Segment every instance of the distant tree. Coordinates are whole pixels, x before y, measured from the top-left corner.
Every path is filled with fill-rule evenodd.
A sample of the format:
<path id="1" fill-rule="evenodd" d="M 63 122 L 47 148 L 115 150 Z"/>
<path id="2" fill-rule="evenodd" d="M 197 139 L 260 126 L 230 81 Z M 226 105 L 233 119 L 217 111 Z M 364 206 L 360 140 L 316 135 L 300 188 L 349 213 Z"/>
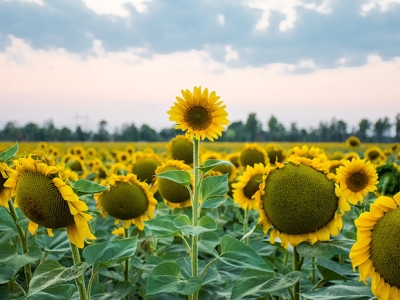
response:
<path id="1" fill-rule="evenodd" d="M 68 141 L 74 141 L 73 134 L 72 130 L 66 127 L 64 127 L 60 130 L 59 141 L 63 142 Z"/>
<path id="2" fill-rule="evenodd" d="M 375 122 L 373 130 L 375 135 L 376 142 L 383 142 L 388 139 L 387 138 L 389 134 L 392 125 L 390 122 L 388 117 L 384 117 L 386 118 L 380 118 Z"/>
<path id="3" fill-rule="evenodd" d="M 225 134 L 229 139 L 227 140 L 232 141 L 240 141 L 238 142 L 244 141 L 246 140 L 245 135 L 245 126 L 242 121 L 234 121 L 236 122 L 232 122 L 228 127 Z"/>
<path id="4" fill-rule="evenodd" d="M 78 126 L 73 134 L 73 140 L 76 141 L 83 142 L 88 140 L 88 138 L 87 133 L 86 133 L 82 130 L 81 126 Z"/>
<path id="5" fill-rule="evenodd" d="M 140 140 L 144 141 L 155 142 L 153 141 L 158 141 L 158 135 L 156 131 L 148 125 L 145 124 L 141 126 L 139 132 Z"/>
<path id="6" fill-rule="evenodd" d="M 394 139 L 395 137 L 395 142 L 400 142 L 400 114 L 397 114 L 395 118 L 395 134 Z"/>
<path id="7" fill-rule="evenodd" d="M 247 121 L 245 127 L 245 137 L 246 141 L 255 141 L 257 137 L 261 131 L 261 124 L 258 120 L 255 113 L 250 113 L 248 116 Z"/>
<path id="8" fill-rule="evenodd" d="M 11 122 L 7 122 L 0 134 L 0 139 L 4 141 L 15 141 L 19 139 L 20 139 L 21 133 L 21 129 L 17 126 L 16 122 L 10 121 Z"/>
<path id="9" fill-rule="evenodd" d="M 290 127 L 287 136 L 288 141 L 294 142 L 295 141 L 299 141 L 300 137 L 300 131 L 298 127 L 296 122 L 292 122 L 290 125 Z"/>
<path id="10" fill-rule="evenodd" d="M 184 133 L 180 130 L 177 130 L 172 127 L 173 128 L 165 128 L 163 129 L 159 132 L 160 140 L 167 141 L 169 141 L 175 137 L 179 134 L 183 134 Z"/>
<path id="11" fill-rule="evenodd" d="M 364 142 L 368 141 L 369 137 L 369 132 L 371 128 L 372 124 L 369 120 L 364 118 L 358 124 L 358 130 L 356 134 L 356 136 L 361 140 L 359 141 Z"/>
<path id="12" fill-rule="evenodd" d="M 269 136 L 269 140 L 274 141 L 281 141 L 285 140 L 286 132 L 286 130 L 283 124 L 279 123 L 276 117 L 272 115 L 268 121 L 267 124 Z"/>
<path id="13" fill-rule="evenodd" d="M 139 141 L 140 139 L 139 131 L 135 124 L 133 123 L 129 124 L 123 124 L 122 127 L 121 131 L 119 134 L 115 134 L 114 136 L 114 140 L 123 141 Z"/>
<path id="14" fill-rule="evenodd" d="M 101 120 L 98 125 L 98 131 L 94 136 L 94 140 L 97 141 L 103 142 L 106 141 L 110 141 L 110 137 L 111 137 L 108 131 L 107 130 L 107 121 L 103 120 Z"/>

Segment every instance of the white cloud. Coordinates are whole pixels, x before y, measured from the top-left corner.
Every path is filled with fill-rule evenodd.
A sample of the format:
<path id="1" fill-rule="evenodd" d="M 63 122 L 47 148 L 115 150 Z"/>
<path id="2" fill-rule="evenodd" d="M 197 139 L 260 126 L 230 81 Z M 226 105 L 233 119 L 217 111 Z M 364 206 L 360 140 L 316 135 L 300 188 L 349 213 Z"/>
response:
<path id="1" fill-rule="evenodd" d="M 22 2 L 33 3 L 38 5 L 42 5 L 44 4 L 42 0 L 3 0 L 3 2 L 14 1 L 18 1 Z"/>
<path id="2" fill-rule="evenodd" d="M 225 18 L 223 14 L 219 14 L 218 17 L 218 23 L 222 25 L 226 24 L 225 23 Z"/>
<path id="3" fill-rule="evenodd" d="M 226 53 L 225 56 L 225 61 L 228 62 L 232 61 L 233 60 L 237 60 L 239 57 L 239 55 L 237 51 L 233 50 L 232 46 L 229 45 L 225 46 L 225 48 Z"/>
<path id="4" fill-rule="evenodd" d="M 369 12 L 370 11 L 376 8 L 378 8 L 382 11 L 387 11 L 392 4 L 400 4 L 400 0 L 369 0 L 368 2 L 363 5 L 362 6 L 361 11 L 361 15 L 367 15 Z"/>
<path id="5" fill-rule="evenodd" d="M 83 0 L 86 6 L 94 11 L 98 14 L 105 15 L 109 15 L 126 18 L 130 15 L 130 11 L 125 8 L 125 5 L 130 4 L 135 8 L 138 13 L 144 13 L 147 8 L 147 2 L 151 2 L 153 0 L 93 0 Z"/>

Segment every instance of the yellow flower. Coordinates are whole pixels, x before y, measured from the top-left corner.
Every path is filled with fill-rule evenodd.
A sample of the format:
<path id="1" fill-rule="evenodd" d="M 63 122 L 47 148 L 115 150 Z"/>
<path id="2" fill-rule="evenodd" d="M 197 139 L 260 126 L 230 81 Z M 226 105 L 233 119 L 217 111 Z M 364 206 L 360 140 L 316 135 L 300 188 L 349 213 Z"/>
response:
<path id="1" fill-rule="evenodd" d="M 364 203 L 364 198 L 368 192 L 372 192 L 377 189 L 378 179 L 378 174 L 374 165 L 364 159 L 354 159 L 351 161 L 345 161 L 343 166 L 339 166 L 336 171 L 337 176 L 336 177 L 343 195 L 351 204 L 355 205 L 359 202 Z"/>
<path id="2" fill-rule="evenodd" d="M 360 159 L 360 157 L 358 153 L 353 151 L 346 153 L 342 159 L 344 161 L 348 160 L 351 161 L 353 159 Z"/>
<path id="3" fill-rule="evenodd" d="M 309 158 L 309 159 L 318 158 L 322 161 L 324 161 L 328 160 L 327 156 L 324 150 L 318 147 L 313 146 L 309 147 L 307 145 L 303 145 L 301 148 L 297 146 L 296 146 L 289 150 L 289 155 L 292 156 L 297 156 Z"/>
<path id="4" fill-rule="evenodd" d="M 126 229 L 132 224 L 137 226 L 139 230 L 144 230 L 144 221 L 154 217 L 154 211 L 157 204 L 157 201 L 149 190 L 148 184 L 138 180 L 135 174 L 130 174 L 124 175 L 111 175 L 111 177 L 101 182 L 104 185 L 110 186 L 109 190 L 93 195 L 97 202 L 97 207 L 102 210 L 104 218 L 107 214 L 117 219 L 114 223 L 118 224 L 121 219 Z"/>
<path id="5" fill-rule="evenodd" d="M 233 194 L 233 199 L 239 206 L 245 210 L 248 209 L 255 209 L 258 202 L 253 199 L 254 194 L 259 190 L 259 186 L 261 183 L 263 174 L 267 172 L 268 169 L 261 163 L 257 163 L 252 167 L 248 165 L 242 175 L 238 177 L 238 181 L 232 184 Z"/>
<path id="6" fill-rule="evenodd" d="M 386 160 L 386 156 L 384 152 L 379 147 L 375 146 L 370 146 L 372 147 L 367 148 L 364 154 L 365 159 L 370 161 L 375 164 L 379 164 L 384 162 Z"/>
<path id="7" fill-rule="evenodd" d="M 9 200 L 11 196 L 12 188 L 3 186 L 5 183 L 10 176 L 15 173 L 15 170 L 11 169 L 6 163 L 2 162 L 0 164 L 0 206 L 8 207 L 8 200 Z"/>
<path id="8" fill-rule="evenodd" d="M 358 137 L 354 136 L 351 136 L 347 138 L 346 142 L 346 146 L 350 148 L 355 148 L 360 146 L 361 144 L 361 143 Z"/>
<path id="9" fill-rule="evenodd" d="M 326 172 L 326 166 L 318 159 L 310 159 L 303 157 L 291 157 L 285 164 L 277 163 L 275 167 L 267 167 L 259 190 L 254 195 L 260 215 L 259 222 L 263 227 L 266 234 L 271 227 L 270 242 L 274 244 L 275 238 L 280 238 L 282 246 L 287 248 L 289 244 L 296 246 L 303 241 L 315 242 L 320 240 L 325 241 L 329 240 L 331 235 L 336 236 L 343 225 L 341 215 L 351 207 L 340 194 L 340 190 L 333 179 L 335 175 Z"/>
<path id="10" fill-rule="evenodd" d="M 177 100 L 168 112 L 170 121 L 176 122 L 175 129 L 181 129 L 182 131 L 186 131 L 187 136 L 191 139 L 195 138 L 199 140 L 203 140 L 206 138 L 212 141 L 222 135 L 223 127 L 229 123 L 227 117 L 226 106 L 222 105 L 223 101 L 218 101 L 220 97 L 213 91 L 209 94 L 207 87 L 202 91 L 202 87 L 194 87 L 193 94 L 190 90 L 181 91 L 183 98 L 179 97 L 176 97 Z"/>
<path id="11" fill-rule="evenodd" d="M 188 189 L 184 186 L 180 184 L 165 178 L 157 177 L 156 181 L 159 193 L 163 199 L 166 204 L 171 208 L 182 208 L 187 207 L 192 205 L 191 200 L 191 196 Z M 191 172 L 191 167 L 185 164 L 181 161 L 175 160 L 168 160 L 158 167 L 155 172 L 157 175 L 164 172 L 168 171 L 179 170 L 187 171 Z"/>
<path id="12" fill-rule="evenodd" d="M 4 185 L 12 188 L 15 195 L 15 205 L 19 207 L 24 214 L 30 221 L 28 227 L 32 236 L 36 231 L 39 225 L 46 227 L 49 235 L 52 236 L 52 229 L 57 228 L 67 228 L 67 234 L 71 242 L 80 248 L 84 248 L 84 241 L 87 239 L 95 239 L 89 228 L 87 221 L 93 217 L 83 211 L 89 210 L 87 206 L 60 177 L 60 171 L 57 167 L 47 165 L 39 160 L 35 160 L 30 156 L 13 161 L 17 172 L 10 177 Z"/>
<path id="13" fill-rule="evenodd" d="M 370 211 L 362 213 L 355 223 L 357 230 L 357 240 L 351 249 L 349 256 L 352 262 L 353 269 L 358 268 L 361 281 L 367 284 L 366 279 L 371 276 L 371 288 L 372 292 L 377 298 L 382 300 L 391 299 L 395 300 L 400 298 L 400 278 L 399 276 L 400 262 L 399 250 L 400 246 L 399 238 L 400 230 L 400 192 L 393 197 L 381 196 L 370 206 Z"/>
<path id="14" fill-rule="evenodd" d="M 245 168 L 248 165 L 253 166 L 256 164 L 261 163 L 265 165 L 269 164 L 269 158 L 267 153 L 265 149 L 257 144 L 258 143 L 245 143 L 244 147 L 243 148 L 240 152 L 239 161 L 240 165 Z"/>

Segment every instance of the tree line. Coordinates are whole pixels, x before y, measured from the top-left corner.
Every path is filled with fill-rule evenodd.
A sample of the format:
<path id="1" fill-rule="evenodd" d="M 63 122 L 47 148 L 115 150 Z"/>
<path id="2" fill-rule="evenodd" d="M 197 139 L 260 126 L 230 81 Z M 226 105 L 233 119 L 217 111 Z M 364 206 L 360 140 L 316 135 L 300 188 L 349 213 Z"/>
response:
<path id="1" fill-rule="evenodd" d="M 333 118 L 328 122 L 320 122 L 317 127 L 301 128 L 293 121 L 287 128 L 273 115 L 267 120 L 265 130 L 262 122 L 258 119 L 256 113 L 249 113 L 246 122 L 238 121 L 230 123 L 218 141 L 241 142 L 266 142 L 270 141 L 279 142 L 344 142 L 350 136 L 357 136 L 362 142 L 383 143 L 400 142 L 400 114 L 395 115 L 394 121 L 385 116 L 375 121 L 364 118 L 359 121 L 357 127 L 350 128 L 344 120 Z M 96 131 L 84 131 L 80 125 L 73 129 L 67 127 L 57 128 L 50 119 L 41 126 L 31 122 L 19 127 L 16 122 L 8 121 L 0 132 L 0 141 L 56 141 L 65 142 L 70 141 L 83 142 L 87 141 L 98 142 L 116 141 L 127 142 L 148 141 L 146 142 L 168 141 L 182 132 L 171 127 L 158 131 L 145 124 L 138 127 L 133 123 L 125 124 L 111 132 L 107 129 L 108 125 L 107 120 L 101 120 Z"/>

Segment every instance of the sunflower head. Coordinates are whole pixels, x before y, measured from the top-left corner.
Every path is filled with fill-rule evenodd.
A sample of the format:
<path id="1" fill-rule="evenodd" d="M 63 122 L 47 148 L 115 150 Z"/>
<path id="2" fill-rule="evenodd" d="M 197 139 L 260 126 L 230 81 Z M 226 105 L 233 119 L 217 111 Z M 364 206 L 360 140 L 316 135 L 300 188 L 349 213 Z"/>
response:
<path id="1" fill-rule="evenodd" d="M 11 175 L 16 173 L 15 170 L 10 168 L 7 164 L 8 163 L 0 162 L 0 206 L 8 207 L 8 200 L 9 200 L 11 196 L 12 189 L 13 188 L 4 186 L 5 183 Z"/>
<path id="2" fill-rule="evenodd" d="M 240 154 L 239 161 L 241 166 L 245 168 L 247 165 L 253 166 L 256 164 L 261 163 L 265 165 L 269 163 L 269 158 L 267 153 L 265 149 L 257 144 L 250 144 L 246 143 L 244 147 L 240 152 Z"/>
<path id="3" fill-rule="evenodd" d="M 191 201 L 190 194 L 187 188 L 182 185 L 165 178 L 157 177 L 156 181 L 159 193 L 167 205 L 172 208 L 182 208 L 186 207 L 191 206 Z M 185 164 L 181 161 L 173 160 L 168 160 L 156 169 L 155 173 L 158 174 L 168 171 L 182 170 L 185 171 L 191 171 L 191 167 Z"/>
<path id="4" fill-rule="evenodd" d="M 266 151 L 269 158 L 269 161 L 272 163 L 278 162 L 282 163 L 284 161 L 285 157 L 285 153 L 283 149 L 277 146 L 273 143 L 266 145 Z"/>
<path id="5" fill-rule="evenodd" d="M 170 141 L 166 146 L 166 148 L 170 155 L 173 160 L 180 160 L 184 162 L 185 164 L 190 165 L 193 163 L 193 143 L 191 139 L 184 135 L 177 135 L 177 136 L 170 140 Z"/>
<path id="6" fill-rule="evenodd" d="M 358 266 L 360 278 L 365 284 L 367 278 L 371 276 L 372 293 L 379 299 L 399 299 L 400 295 L 400 277 L 399 273 L 400 265 L 400 258 L 399 254 L 400 242 L 399 240 L 400 230 L 400 193 L 398 193 L 392 197 L 382 196 L 378 197 L 370 207 L 370 211 L 362 213 L 355 223 L 357 230 L 357 242 L 351 247 L 350 258 L 354 269 Z"/>
<path id="7" fill-rule="evenodd" d="M 169 120 L 176 123 L 175 129 L 181 129 L 182 131 L 186 131 L 187 136 L 191 139 L 195 138 L 199 140 L 203 140 L 206 138 L 212 141 L 222 135 L 222 131 L 229 122 L 227 118 L 226 106 L 222 105 L 222 101 L 218 101 L 220 97 L 216 95 L 215 90 L 209 94 L 207 87 L 203 91 L 201 87 L 194 87 L 193 93 L 189 90 L 181 90 L 182 97 L 177 96 L 176 99 L 177 100 L 168 112 L 169 116 Z"/>
<path id="8" fill-rule="evenodd" d="M 342 159 L 344 161 L 348 160 L 349 161 L 353 160 L 354 159 L 360 159 L 360 155 L 356 152 L 352 151 L 347 153 L 346 153 Z"/>
<path id="9" fill-rule="evenodd" d="M 368 148 L 367 148 L 364 154 L 365 159 L 366 159 L 372 162 L 372 163 L 379 164 L 383 162 L 386 158 L 386 156 L 382 149 L 376 146 L 372 146 Z"/>
<path id="10" fill-rule="evenodd" d="M 125 228 L 128 228 L 131 224 L 135 224 L 140 230 L 144 230 L 144 221 L 154 217 L 154 212 L 157 202 L 153 195 L 149 190 L 148 184 L 138 180 L 135 174 L 119 175 L 112 174 L 111 177 L 103 181 L 102 184 L 110 186 L 109 190 L 95 195 L 99 209 L 102 209 L 103 215 L 108 214 L 117 219 L 116 224 L 120 219 L 124 224 Z"/>
<path id="11" fill-rule="evenodd" d="M 91 233 L 86 221 L 93 217 L 84 212 L 88 207 L 61 178 L 62 172 L 55 166 L 49 166 L 41 161 L 30 157 L 13 161 L 16 168 L 16 174 L 10 177 L 4 185 L 12 187 L 15 192 L 15 204 L 19 206 L 24 215 L 30 220 L 29 229 L 33 235 L 39 225 L 47 227 L 49 232 L 53 229 L 66 227 L 70 241 L 82 249 L 85 238 L 93 239 L 95 238 Z"/>
<path id="12" fill-rule="evenodd" d="M 157 168 L 161 165 L 161 161 L 158 155 L 154 153 L 138 153 L 136 156 L 135 161 L 132 167 L 131 172 L 136 175 L 139 181 L 147 182 L 147 184 L 151 184 L 155 182 L 155 172 Z"/>
<path id="13" fill-rule="evenodd" d="M 340 197 L 340 193 L 333 179 L 334 174 L 327 174 L 325 165 L 318 159 L 311 160 L 303 157 L 291 157 L 286 164 L 278 164 L 274 167 L 269 167 L 265 169 L 260 189 L 255 195 L 260 215 L 259 222 L 264 228 L 265 234 L 272 227 L 270 237 L 272 244 L 276 237 L 280 238 L 283 246 L 287 248 L 289 243 L 293 246 L 297 246 L 302 241 L 309 241 L 313 243 L 319 240 L 329 240 L 331 235 L 337 235 L 342 226 L 341 214 L 350 209 L 345 200 Z"/>
<path id="14" fill-rule="evenodd" d="M 379 180 L 379 184 L 377 185 L 379 193 L 383 195 L 390 196 L 392 196 L 400 192 L 400 172 L 397 164 L 386 164 L 376 168 Z"/>
<path id="15" fill-rule="evenodd" d="M 354 136 L 351 136 L 347 138 L 346 142 L 346 146 L 350 148 L 355 148 L 360 146 L 361 144 L 361 143 L 358 137 Z"/>
<path id="16" fill-rule="evenodd" d="M 347 200 L 349 202 L 354 205 L 359 202 L 364 203 L 364 198 L 368 192 L 372 192 L 377 189 L 378 179 L 378 175 L 375 166 L 368 161 L 364 159 L 354 159 L 351 161 L 345 161 L 343 166 L 338 166 L 336 173 L 337 174 L 336 178 L 342 191 L 343 195 Z"/>

